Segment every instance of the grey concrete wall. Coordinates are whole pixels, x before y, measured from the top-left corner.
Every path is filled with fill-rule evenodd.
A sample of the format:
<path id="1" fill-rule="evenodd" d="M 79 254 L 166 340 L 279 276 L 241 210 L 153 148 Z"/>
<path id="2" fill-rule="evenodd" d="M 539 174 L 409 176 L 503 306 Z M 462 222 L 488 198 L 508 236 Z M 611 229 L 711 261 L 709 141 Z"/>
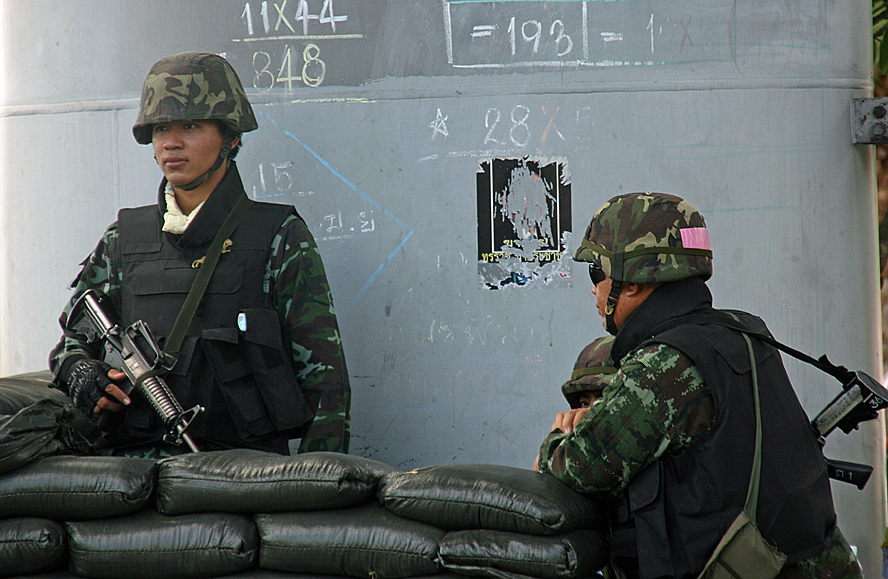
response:
<path id="1" fill-rule="evenodd" d="M 141 82 L 153 61 L 184 49 L 224 53 L 234 63 L 254 103 L 261 129 L 247 135 L 238 166 L 253 197 L 295 204 L 319 241 L 336 301 L 354 393 L 352 452 L 407 468 L 455 461 L 529 466 L 555 412 L 565 408 L 559 390 L 582 346 L 603 333 L 585 271 L 569 259 L 594 210 L 616 193 L 645 190 L 672 192 L 688 199 L 707 216 L 717 269 L 711 283 L 717 306 L 745 309 L 765 317 L 776 337 L 804 351 L 881 375 L 875 202 L 872 148 L 851 145 L 850 99 L 872 94 L 868 3 L 764 0 L 752 6 L 724 1 L 415 2 L 406 0 L 121 2 L 73 0 L 62 2 L 3 3 L 3 89 L 0 120 L 0 375 L 42 369 L 59 333 L 57 321 L 71 279 L 119 208 L 153 202 L 160 176 L 147 147 L 139 147 L 130 136 Z M 878 576 L 886 516 L 884 423 L 879 420 L 848 436 L 835 434 L 826 448 L 831 457 L 877 465 L 866 491 L 834 484 L 840 524 L 860 552 L 869 576 Z M 819 372 L 789 360 L 790 372 L 806 411 L 813 415 L 838 392 L 838 384 Z"/>

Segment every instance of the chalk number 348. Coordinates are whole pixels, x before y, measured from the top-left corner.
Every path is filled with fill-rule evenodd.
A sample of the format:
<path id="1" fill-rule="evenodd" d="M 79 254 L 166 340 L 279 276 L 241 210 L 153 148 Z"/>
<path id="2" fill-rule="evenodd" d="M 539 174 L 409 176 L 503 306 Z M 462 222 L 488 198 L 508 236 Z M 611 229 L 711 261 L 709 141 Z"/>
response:
<path id="1" fill-rule="evenodd" d="M 278 84 L 284 83 L 288 91 L 292 91 L 295 83 L 300 83 L 310 87 L 317 87 L 321 85 L 326 73 L 326 63 L 320 59 L 320 47 L 310 42 L 304 48 L 301 55 L 302 66 L 300 70 L 291 46 L 287 46 L 279 67 L 273 65 L 272 57 L 268 52 L 260 51 L 254 52 L 252 61 L 254 73 L 253 82 L 254 88 L 268 92 Z M 273 72 L 276 67 L 278 72 Z"/>

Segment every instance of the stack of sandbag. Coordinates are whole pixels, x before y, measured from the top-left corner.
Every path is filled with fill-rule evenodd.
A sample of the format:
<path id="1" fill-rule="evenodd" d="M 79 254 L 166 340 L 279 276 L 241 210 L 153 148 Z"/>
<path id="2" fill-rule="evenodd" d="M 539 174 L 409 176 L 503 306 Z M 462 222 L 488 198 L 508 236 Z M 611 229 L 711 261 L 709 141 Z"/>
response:
<path id="1" fill-rule="evenodd" d="M 251 577 L 308 575 L 392 579 L 460 574 L 512 579 L 524 577 L 578 579 L 591 576 L 603 566 L 607 555 L 601 532 L 603 521 L 599 507 L 545 474 L 495 465 L 449 465 L 402 473 L 385 464 L 354 456 L 320 452 L 287 457 L 248 449 L 183 455 L 158 461 L 137 458 L 60 456 L 48 457 L 0 477 L 0 576 L 62 570 L 86 578 L 204 578 L 252 573 Z"/>
<path id="2" fill-rule="evenodd" d="M 157 509 L 166 516 L 192 516 L 214 511 L 250 515 L 255 524 L 256 539 L 252 545 L 256 564 L 265 569 L 288 572 L 366 577 L 373 571 L 381 577 L 401 577 L 426 574 L 423 570 L 437 571 L 433 561 L 438 537 L 437 532 L 421 524 L 400 520 L 381 509 L 374 499 L 378 483 L 385 474 L 396 471 L 393 467 L 364 458 L 333 453 L 318 452 L 289 457 L 251 451 L 228 451 L 219 453 L 192 454 L 160 461 Z M 398 569 L 410 570 L 407 574 L 396 574 Z"/>
<path id="3" fill-rule="evenodd" d="M 144 509 L 153 496 L 156 483 L 156 465 L 154 460 L 105 457 L 52 456 L 34 462 L 20 469 L 0 475 L 0 576 L 67 568 L 70 529 L 65 524 L 75 525 L 95 519 L 114 520 L 134 516 Z"/>
<path id="4" fill-rule="evenodd" d="M 161 460 L 73 455 L 69 445 L 59 443 L 59 433 L 68 432 L 70 401 L 48 387 L 48 373 L 0 379 L 0 459 L 0 577 L 130 579 L 237 577 L 243 579 L 323 578 L 394 579 L 421 577 L 452 579 L 467 575 L 510 578 L 581 579 L 595 574 L 607 556 L 601 533 L 603 520 L 599 506 L 550 477 L 527 470 L 491 465 L 436 466 L 404 473 L 388 465 L 361 457 L 321 452 L 290 457 L 250 450 L 193 453 Z M 27 439 L 12 462 L 2 460 L 3 442 L 11 448 Z M 64 410 L 62 417 L 46 412 L 46 405 Z"/>
<path id="5" fill-rule="evenodd" d="M 576 579 L 592 576 L 605 565 L 608 554 L 604 533 L 606 523 L 601 505 L 575 492 L 552 477 L 528 470 L 492 465 L 455 464 L 430 467 L 404 473 L 390 473 L 383 478 L 378 497 L 385 508 L 400 517 L 436 526 L 446 531 L 438 546 L 438 561 L 444 569 L 460 574 L 509 579 L 532 577 L 551 579 Z"/>
<path id="6" fill-rule="evenodd" d="M 56 456 L 43 459 L 0 477 L 0 534 L 16 540 L 0 543 L 0 576 L 65 569 L 79 577 L 140 579 L 218 577 L 254 569 L 261 564 L 260 538 L 266 527 L 274 529 L 276 516 L 295 511 L 330 513 L 327 526 L 350 527 L 337 513 L 359 512 L 368 502 L 378 507 L 374 497 L 379 479 L 394 468 L 372 460 L 335 453 L 318 452 L 289 457 L 248 449 L 182 455 L 158 461 L 123 457 Z M 313 546 L 324 540 L 322 525 L 304 532 L 294 526 L 277 532 L 302 534 Z M 323 567 L 325 574 L 337 574 L 332 567 Z M 21 529 L 30 529 L 27 542 Z"/>

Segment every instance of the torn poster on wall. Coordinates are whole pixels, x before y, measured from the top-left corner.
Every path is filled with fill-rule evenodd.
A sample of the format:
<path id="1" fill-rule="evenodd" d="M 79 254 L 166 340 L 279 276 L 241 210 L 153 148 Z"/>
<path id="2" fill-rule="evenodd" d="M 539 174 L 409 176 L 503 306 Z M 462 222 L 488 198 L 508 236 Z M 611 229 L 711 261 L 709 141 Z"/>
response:
<path id="1" fill-rule="evenodd" d="M 568 279 L 570 271 L 568 249 L 571 226 L 571 195 L 570 174 L 566 159 L 525 157 L 516 159 L 491 159 L 481 161 L 477 179 L 478 229 L 478 269 L 482 286 L 488 289 L 502 289 L 513 287 L 547 286 Z"/>

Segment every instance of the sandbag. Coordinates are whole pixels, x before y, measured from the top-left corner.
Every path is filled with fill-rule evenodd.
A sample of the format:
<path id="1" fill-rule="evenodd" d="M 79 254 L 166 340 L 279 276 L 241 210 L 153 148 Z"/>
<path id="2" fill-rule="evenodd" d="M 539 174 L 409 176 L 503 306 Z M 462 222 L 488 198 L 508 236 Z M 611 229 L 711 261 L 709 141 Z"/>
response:
<path id="1" fill-rule="evenodd" d="M 28 406 L 40 400 L 51 399 L 61 402 L 71 401 L 66 395 L 59 391 L 50 387 L 52 375 L 49 370 L 42 371 L 0 378 L 0 415 L 11 415 Z"/>
<path id="2" fill-rule="evenodd" d="M 61 523 L 46 519 L 28 517 L 9 519 L 0 521 L 0 577 L 7 577 L 19 574 L 28 574 L 43 571 L 57 569 L 63 561 L 66 550 L 65 530 Z"/>
<path id="3" fill-rule="evenodd" d="M 131 516 L 97 521 L 71 522 L 65 524 L 69 535 L 70 571 L 76 575 L 101 579 L 114 579 L 124 577 L 128 579 L 191 579 L 238 573 L 255 566 L 259 542 L 256 528 L 251 518 L 244 515 L 219 513 L 209 513 L 171 517 L 146 510 Z"/>
<path id="4" fill-rule="evenodd" d="M 312 511 L 269 514 L 260 514 L 255 517 L 260 537 L 260 549 L 259 564 L 261 568 L 290 572 L 341 575 L 360 578 L 379 577 L 388 579 L 437 574 L 442 571 L 436 562 L 437 545 L 444 534 L 442 530 L 418 522 L 400 518 L 374 502 L 359 507 L 330 511 Z"/>
<path id="5" fill-rule="evenodd" d="M 0 415 L 0 474 L 16 470 L 41 458 L 64 452 L 65 446 L 56 436 L 63 421 L 70 421 L 74 411 L 72 406 L 53 400 L 45 399 L 25 407 L 11 415 Z"/>
<path id="6" fill-rule="evenodd" d="M 60 521 L 70 521 L 116 517 L 132 513 L 141 509 L 153 495 L 156 483 L 156 465 L 154 460 L 123 457 L 52 456 L 39 460 L 13 472 L 0 475 L 0 518 L 31 516 L 42 517 Z"/>
<path id="7" fill-rule="evenodd" d="M 458 573 L 504 579 L 514 579 L 525 576 L 546 579 L 573 579 L 591 576 L 604 567 L 608 559 L 608 549 L 601 533 L 594 530 L 581 529 L 557 536 L 535 536 L 484 530 L 453 531 L 447 534 L 439 544 L 439 559 L 444 568 Z"/>
<path id="8" fill-rule="evenodd" d="M 241 513 L 273 512 L 346 508 L 364 503 L 375 495 L 378 483 L 383 475 L 395 471 L 393 467 L 364 458 L 329 452 L 315 452 L 292 456 L 242 449 L 185 454 L 161 460 L 158 465 L 158 511 L 167 514 L 182 514 L 195 512 L 218 511 Z"/>
<path id="9" fill-rule="evenodd" d="M 380 483 L 379 500 L 390 510 L 400 516 L 427 523 L 446 530 L 461 530 L 484 529 L 534 535 L 555 535 L 578 529 L 597 529 L 606 522 L 602 504 L 578 493 L 548 474 L 506 466 L 473 464 L 455 464 L 429 467 L 413 471 L 386 475 Z"/>

